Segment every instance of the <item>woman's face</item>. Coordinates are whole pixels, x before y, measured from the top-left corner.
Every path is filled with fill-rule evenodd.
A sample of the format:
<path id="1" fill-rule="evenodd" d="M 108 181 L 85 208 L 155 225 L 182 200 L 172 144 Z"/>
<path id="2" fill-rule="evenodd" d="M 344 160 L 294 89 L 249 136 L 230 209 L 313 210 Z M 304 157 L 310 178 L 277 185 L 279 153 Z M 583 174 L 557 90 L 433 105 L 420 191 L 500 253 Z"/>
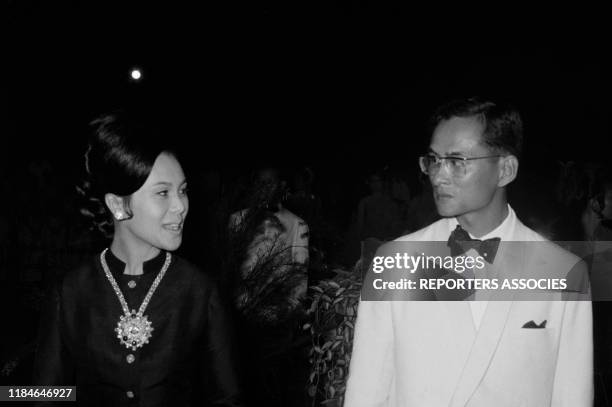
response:
<path id="1" fill-rule="evenodd" d="M 147 179 L 140 189 L 131 195 L 130 208 L 134 217 L 123 222 L 127 231 L 135 238 L 146 244 L 165 250 L 172 251 L 178 249 L 182 241 L 182 235 L 184 223 L 188 210 L 188 201 L 185 176 L 179 163 L 174 156 L 162 152 L 157 158 Z"/>

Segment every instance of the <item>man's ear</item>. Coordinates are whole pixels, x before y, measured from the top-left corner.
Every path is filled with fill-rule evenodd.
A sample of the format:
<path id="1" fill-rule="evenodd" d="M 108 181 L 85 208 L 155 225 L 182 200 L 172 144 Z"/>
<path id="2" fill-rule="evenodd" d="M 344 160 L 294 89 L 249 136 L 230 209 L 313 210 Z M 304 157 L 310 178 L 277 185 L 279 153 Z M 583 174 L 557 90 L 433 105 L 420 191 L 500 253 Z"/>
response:
<path id="1" fill-rule="evenodd" d="M 499 187 L 503 187 L 509 184 L 517 177 L 518 173 L 519 163 L 517 157 L 513 155 L 510 155 L 502 157 L 499 164 L 500 166 L 498 184 Z"/>
<path id="2" fill-rule="evenodd" d="M 129 218 L 128 212 L 126 209 L 124 198 L 108 192 L 105 196 L 105 203 L 108 208 L 111 212 L 114 218 L 119 221 L 124 220 Z"/>

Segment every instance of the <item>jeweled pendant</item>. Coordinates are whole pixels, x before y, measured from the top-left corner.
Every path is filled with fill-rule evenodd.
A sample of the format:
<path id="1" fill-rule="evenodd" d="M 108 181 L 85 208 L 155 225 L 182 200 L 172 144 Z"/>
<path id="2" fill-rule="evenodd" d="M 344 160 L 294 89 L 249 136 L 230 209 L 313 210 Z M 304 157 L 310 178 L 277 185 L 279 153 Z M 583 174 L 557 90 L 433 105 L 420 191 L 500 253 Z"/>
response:
<path id="1" fill-rule="evenodd" d="M 154 329 L 151 323 L 146 316 L 139 316 L 134 312 L 131 314 L 121 316 L 116 328 L 117 336 L 121 344 L 134 351 L 139 348 L 148 343 L 152 335 L 151 333 Z"/>

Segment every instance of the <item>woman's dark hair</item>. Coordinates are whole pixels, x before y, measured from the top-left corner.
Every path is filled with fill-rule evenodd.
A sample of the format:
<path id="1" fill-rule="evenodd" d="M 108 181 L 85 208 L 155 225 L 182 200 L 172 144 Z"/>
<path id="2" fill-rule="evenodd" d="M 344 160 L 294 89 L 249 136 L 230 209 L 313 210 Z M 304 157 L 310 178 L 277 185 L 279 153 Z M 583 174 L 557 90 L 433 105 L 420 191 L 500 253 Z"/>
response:
<path id="1" fill-rule="evenodd" d="M 162 152 L 175 155 L 172 149 L 163 143 L 158 131 L 149 125 L 142 113 L 122 111 L 118 111 L 101 115 L 90 123 L 92 129 L 87 149 L 84 156 L 85 162 L 85 179 L 82 185 L 77 189 L 86 200 L 86 205 L 80 212 L 91 219 L 94 227 L 108 237 L 112 234 L 112 223 L 109 212 L 104 202 L 104 195 L 109 193 L 128 198 L 143 185 L 150 173 L 156 159 Z M 130 217 L 129 208 L 126 208 Z"/>

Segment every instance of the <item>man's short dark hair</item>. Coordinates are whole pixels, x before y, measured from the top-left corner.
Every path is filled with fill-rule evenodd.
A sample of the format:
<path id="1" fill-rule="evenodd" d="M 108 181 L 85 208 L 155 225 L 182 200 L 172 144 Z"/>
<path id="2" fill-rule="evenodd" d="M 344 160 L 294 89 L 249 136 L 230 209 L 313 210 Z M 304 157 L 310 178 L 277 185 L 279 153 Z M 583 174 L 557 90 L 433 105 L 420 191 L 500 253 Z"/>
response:
<path id="1" fill-rule="evenodd" d="M 485 145 L 495 151 L 508 153 L 520 158 L 523 139 L 523 124 L 519 113 L 515 108 L 508 104 L 497 103 L 475 97 L 473 98 L 452 101 L 438 108 L 431 119 L 432 129 L 441 122 L 456 117 L 473 117 L 483 123 L 485 127 L 482 137 Z"/>

